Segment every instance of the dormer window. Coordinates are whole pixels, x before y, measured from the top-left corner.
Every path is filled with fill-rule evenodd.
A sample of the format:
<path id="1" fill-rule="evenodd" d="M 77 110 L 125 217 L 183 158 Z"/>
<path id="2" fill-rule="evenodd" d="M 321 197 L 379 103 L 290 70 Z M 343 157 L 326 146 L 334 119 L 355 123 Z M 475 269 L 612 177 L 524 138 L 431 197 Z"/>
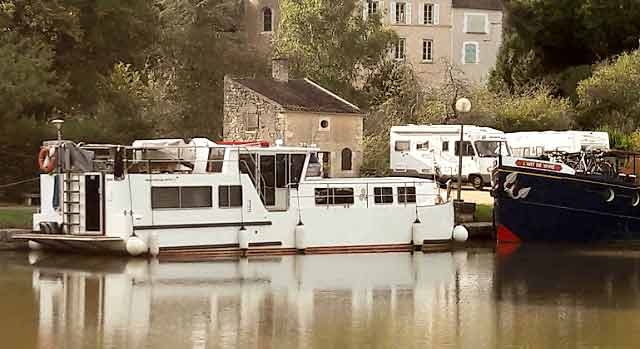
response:
<path id="1" fill-rule="evenodd" d="M 263 31 L 266 32 L 271 32 L 273 31 L 272 20 L 272 10 L 269 8 L 265 8 L 263 11 Z"/>

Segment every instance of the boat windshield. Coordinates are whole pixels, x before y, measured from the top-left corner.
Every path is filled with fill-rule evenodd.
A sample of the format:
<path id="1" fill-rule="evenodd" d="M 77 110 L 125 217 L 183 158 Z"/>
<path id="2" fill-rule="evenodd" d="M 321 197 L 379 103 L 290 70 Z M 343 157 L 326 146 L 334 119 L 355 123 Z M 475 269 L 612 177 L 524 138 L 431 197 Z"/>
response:
<path id="1" fill-rule="evenodd" d="M 505 141 L 476 141 L 475 145 L 477 152 L 480 157 L 498 157 L 501 153 L 505 156 L 510 156 L 510 151 Z"/>

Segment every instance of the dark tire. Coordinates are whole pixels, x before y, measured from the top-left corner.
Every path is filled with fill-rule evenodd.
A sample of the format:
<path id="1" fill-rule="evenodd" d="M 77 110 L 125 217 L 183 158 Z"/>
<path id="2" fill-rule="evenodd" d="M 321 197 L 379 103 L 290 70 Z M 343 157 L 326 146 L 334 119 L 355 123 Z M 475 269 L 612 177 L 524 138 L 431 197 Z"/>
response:
<path id="1" fill-rule="evenodd" d="M 471 177 L 470 175 L 469 181 L 475 190 L 482 190 L 484 186 L 484 183 L 482 177 L 477 175 L 472 175 Z"/>

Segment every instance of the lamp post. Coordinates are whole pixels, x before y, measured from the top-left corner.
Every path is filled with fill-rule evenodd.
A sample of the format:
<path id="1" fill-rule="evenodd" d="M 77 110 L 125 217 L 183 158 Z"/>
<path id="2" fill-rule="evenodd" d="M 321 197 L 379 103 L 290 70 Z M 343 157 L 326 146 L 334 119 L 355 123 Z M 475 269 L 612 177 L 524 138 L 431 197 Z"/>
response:
<path id="1" fill-rule="evenodd" d="M 57 131 L 57 140 L 60 141 L 62 140 L 62 131 L 61 131 L 64 120 L 60 119 L 55 119 L 50 122 L 55 126 L 55 127 Z"/>
<path id="2" fill-rule="evenodd" d="M 458 185 L 457 192 L 457 200 L 461 201 L 462 172 L 463 162 L 463 152 L 464 130 L 464 123 L 460 119 L 460 139 L 458 149 L 458 156 L 459 160 L 458 169 L 458 176 L 457 181 Z M 455 108 L 457 112 L 462 113 L 468 113 L 471 109 L 471 103 L 469 99 L 465 98 L 461 98 L 456 101 Z"/>

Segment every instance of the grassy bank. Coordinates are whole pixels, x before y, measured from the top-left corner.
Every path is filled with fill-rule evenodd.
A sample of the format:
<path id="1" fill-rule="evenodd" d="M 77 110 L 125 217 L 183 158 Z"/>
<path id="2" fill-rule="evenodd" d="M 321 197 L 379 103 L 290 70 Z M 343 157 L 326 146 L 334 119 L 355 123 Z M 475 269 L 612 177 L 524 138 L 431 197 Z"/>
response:
<path id="1" fill-rule="evenodd" d="M 476 204 L 475 216 L 475 220 L 478 222 L 492 222 L 493 206 L 492 204 Z"/>
<path id="2" fill-rule="evenodd" d="M 0 207 L 0 228 L 20 228 L 27 229 L 31 228 L 32 224 L 32 214 L 37 210 L 32 207 L 10 206 L 8 207 Z"/>

